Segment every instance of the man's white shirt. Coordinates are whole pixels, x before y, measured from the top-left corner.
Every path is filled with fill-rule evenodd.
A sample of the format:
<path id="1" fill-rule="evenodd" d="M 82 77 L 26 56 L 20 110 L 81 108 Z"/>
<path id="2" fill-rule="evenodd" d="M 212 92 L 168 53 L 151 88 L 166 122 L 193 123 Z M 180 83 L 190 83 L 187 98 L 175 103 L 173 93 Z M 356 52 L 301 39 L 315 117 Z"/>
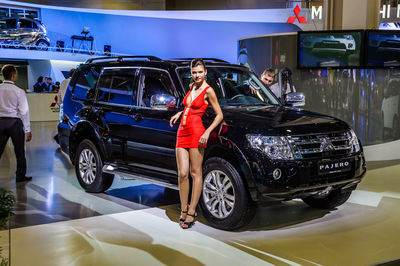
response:
<path id="1" fill-rule="evenodd" d="M 277 83 L 275 83 L 270 86 L 270 90 L 274 93 L 276 97 L 280 99 L 281 98 L 281 94 L 279 88 L 279 84 Z M 290 90 L 290 86 L 288 82 L 286 85 L 286 90 L 284 94 L 287 94 L 291 92 Z M 296 90 L 294 86 L 292 84 L 293 92 L 296 92 Z"/>
<path id="2" fill-rule="evenodd" d="M 57 104 L 60 105 L 62 104 L 63 100 L 64 97 L 68 86 L 71 79 L 72 78 L 68 78 L 68 79 L 63 80 L 60 86 L 60 88 L 58 92 L 57 100 Z"/>
<path id="3" fill-rule="evenodd" d="M 15 83 L 6 79 L 0 86 L 0 117 L 8 117 L 21 118 L 23 123 L 25 132 L 31 132 L 30 125 L 29 107 L 28 104 L 25 92 L 20 88 L 13 84 Z"/>

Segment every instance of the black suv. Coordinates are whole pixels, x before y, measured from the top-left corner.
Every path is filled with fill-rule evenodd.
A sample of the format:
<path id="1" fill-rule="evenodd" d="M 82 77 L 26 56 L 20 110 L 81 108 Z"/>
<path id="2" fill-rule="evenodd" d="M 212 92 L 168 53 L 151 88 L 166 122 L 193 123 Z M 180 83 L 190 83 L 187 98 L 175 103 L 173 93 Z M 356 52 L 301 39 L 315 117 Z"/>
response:
<path id="1" fill-rule="evenodd" d="M 200 204 L 204 217 L 215 227 L 228 230 L 240 227 L 251 220 L 255 212 L 255 202 L 263 198 L 282 200 L 300 198 L 310 206 L 318 208 L 333 208 L 344 203 L 360 181 L 366 170 L 362 147 L 352 129 L 344 122 L 335 118 L 282 105 L 254 74 L 245 67 L 214 59 L 207 59 L 207 83 L 213 87 L 223 111 L 224 120 L 210 136 L 205 154 L 203 169 L 204 182 Z M 64 152 L 68 154 L 75 167 L 79 183 L 88 192 L 103 192 L 111 186 L 115 174 L 127 178 L 141 179 L 170 188 L 178 189 L 177 169 L 175 154 L 176 135 L 178 124 L 171 128 L 169 122 L 171 116 L 183 109 L 182 102 L 191 81 L 191 74 L 188 60 L 163 60 L 150 56 L 132 56 L 128 57 L 112 57 L 92 59 L 80 65 L 72 78 L 64 99 L 61 120 L 58 126 L 59 142 Z M 215 119 L 211 106 L 202 118 L 206 128 Z"/>

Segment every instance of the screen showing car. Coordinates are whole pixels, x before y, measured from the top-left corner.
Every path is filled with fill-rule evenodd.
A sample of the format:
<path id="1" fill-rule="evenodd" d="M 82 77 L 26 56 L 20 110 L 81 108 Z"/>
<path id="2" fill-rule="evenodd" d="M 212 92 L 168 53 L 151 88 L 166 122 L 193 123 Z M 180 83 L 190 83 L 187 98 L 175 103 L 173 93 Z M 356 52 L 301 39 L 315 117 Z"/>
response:
<path id="1" fill-rule="evenodd" d="M 379 31 L 368 31 L 367 36 L 368 45 L 367 48 L 367 57 L 366 59 L 368 67 L 396 67 L 400 66 L 400 31 L 394 30 L 383 30 Z"/>
<path id="2" fill-rule="evenodd" d="M 349 31 L 317 32 L 298 32 L 298 67 L 303 68 L 315 68 L 336 67 L 340 68 L 353 67 L 361 67 L 361 55 L 362 35 L 362 31 Z"/>

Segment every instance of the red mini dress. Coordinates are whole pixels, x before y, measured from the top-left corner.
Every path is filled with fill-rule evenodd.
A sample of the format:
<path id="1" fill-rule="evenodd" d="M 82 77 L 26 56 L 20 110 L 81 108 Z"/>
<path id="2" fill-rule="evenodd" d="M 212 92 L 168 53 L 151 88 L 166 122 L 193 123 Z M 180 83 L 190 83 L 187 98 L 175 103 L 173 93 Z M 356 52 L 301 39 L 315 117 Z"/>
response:
<path id="1" fill-rule="evenodd" d="M 200 137 L 204 134 L 205 130 L 204 125 L 203 127 L 202 117 L 206 110 L 209 104 L 206 104 L 204 100 L 205 93 L 210 86 L 206 87 L 194 100 L 193 98 L 189 107 L 188 104 L 188 97 L 190 96 L 193 89 L 193 84 L 190 90 L 185 97 L 183 101 L 185 108 L 183 112 L 180 125 L 178 129 L 176 147 L 179 148 L 199 148 L 199 143 Z"/>

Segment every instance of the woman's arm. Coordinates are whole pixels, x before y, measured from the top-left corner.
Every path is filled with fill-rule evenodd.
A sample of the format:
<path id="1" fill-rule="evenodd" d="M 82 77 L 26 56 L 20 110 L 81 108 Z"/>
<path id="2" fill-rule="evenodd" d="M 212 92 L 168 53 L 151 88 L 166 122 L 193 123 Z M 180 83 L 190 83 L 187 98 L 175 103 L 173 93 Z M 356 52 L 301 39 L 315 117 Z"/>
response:
<path id="1" fill-rule="evenodd" d="M 207 142 L 210 134 L 220 123 L 223 119 L 223 114 L 216 95 L 213 89 L 211 88 L 212 89 L 207 89 L 206 96 L 207 94 L 207 101 L 211 104 L 216 116 L 214 120 L 211 125 L 207 128 L 205 132 L 201 137 L 199 141 L 200 146 L 204 146 Z"/>
<path id="2" fill-rule="evenodd" d="M 172 127 L 179 118 L 181 115 L 183 111 L 181 111 L 175 114 L 175 115 L 171 117 L 170 122 L 170 127 Z"/>

